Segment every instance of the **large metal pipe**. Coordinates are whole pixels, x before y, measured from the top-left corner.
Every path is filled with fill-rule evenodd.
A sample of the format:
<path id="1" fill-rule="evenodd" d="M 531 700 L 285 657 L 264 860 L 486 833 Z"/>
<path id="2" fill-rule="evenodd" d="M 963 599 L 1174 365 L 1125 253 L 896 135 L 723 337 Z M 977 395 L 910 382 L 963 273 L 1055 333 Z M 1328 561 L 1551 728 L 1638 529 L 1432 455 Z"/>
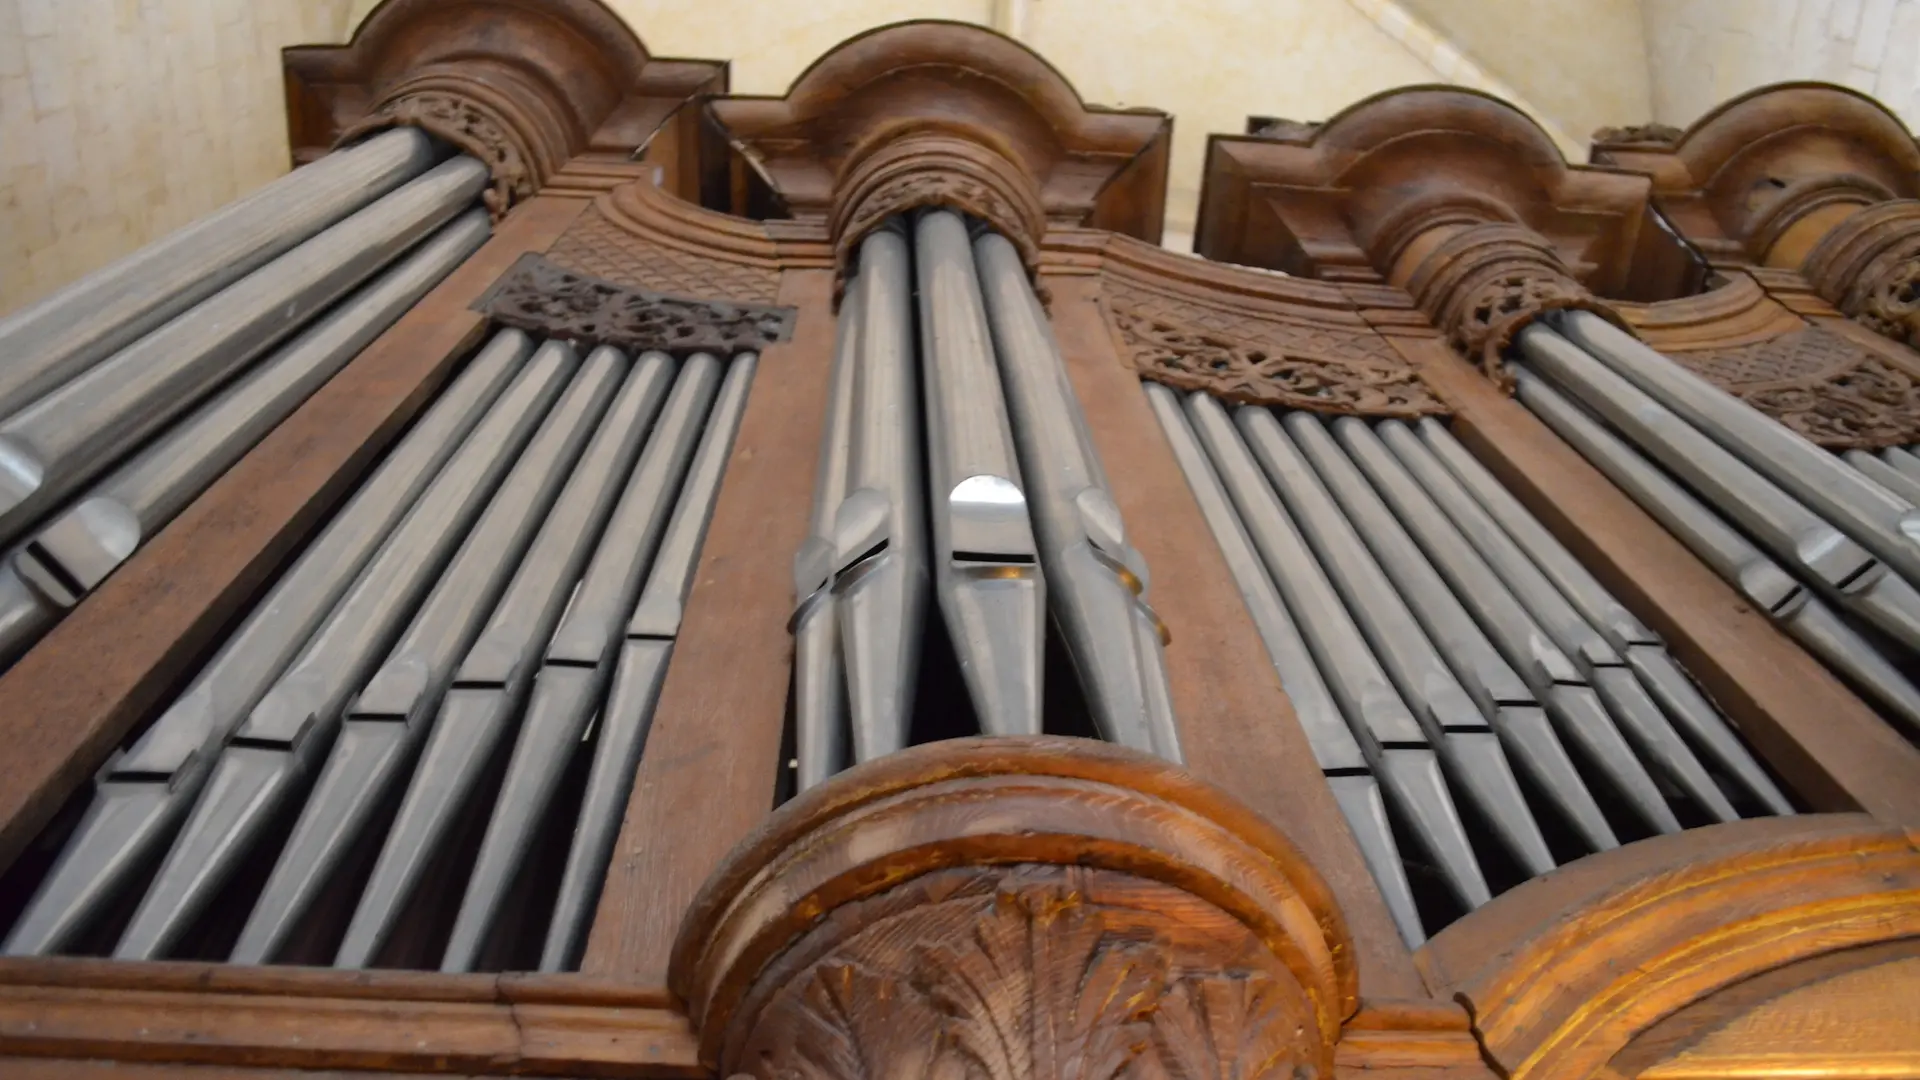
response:
<path id="1" fill-rule="evenodd" d="M 1209 459 L 1199 443 L 1173 389 L 1147 381 L 1144 390 L 1240 592 L 1319 767 L 1323 772 L 1400 934 L 1410 947 L 1418 947 L 1426 936 L 1387 815 L 1379 785 L 1315 663 L 1293 616 L 1289 613 Z"/>
<path id="2" fill-rule="evenodd" d="M 758 361 L 757 353 L 742 353 L 731 360 L 644 589 L 629 620 L 607 703 L 603 708 L 588 776 L 539 965 L 541 971 L 563 971 L 575 966 L 589 929 L 669 664 L 708 525 L 715 506 Z"/>
<path id="3" fill-rule="evenodd" d="M 1045 590 L 965 221 L 956 212 L 941 209 L 922 213 L 915 228 L 915 245 L 933 535 L 932 565 L 941 609 L 983 733 L 993 735 L 1040 734 L 1045 622 Z"/>
<path id="4" fill-rule="evenodd" d="M 860 245 L 861 327 L 857 344 L 857 369 L 849 447 L 847 493 L 836 511 L 831 565 L 855 759 L 865 762 L 903 748 L 909 738 L 930 585 L 913 324 L 911 266 L 907 240 L 897 219 L 867 236 Z"/>
<path id="5" fill-rule="evenodd" d="M 489 178 L 486 167 L 463 156 L 439 166 L 221 291 L 0 423 L 0 542 L 19 536 L 38 516 L 278 341 L 473 203 Z"/>
<path id="6" fill-rule="evenodd" d="M 1106 740 L 1182 761 L 1177 726 L 1170 710 L 1163 651 L 1163 628 L 1145 600 L 1148 578 L 1144 558 L 1128 543 L 1119 509 L 1112 498 L 1052 330 L 1012 243 L 990 231 L 975 240 L 974 247 L 986 307 L 1053 618 L 1075 668 L 1095 727 Z"/>
<path id="7" fill-rule="evenodd" d="M 193 923 L 299 789 L 331 744 L 350 695 L 366 678 L 565 384 L 577 361 L 567 353 L 551 351 L 535 355 L 405 516 L 293 663 L 229 737 L 202 795 L 116 947 L 117 959 L 152 959 L 163 955 Z"/>
<path id="8" fill-rule="evenodd" d="M 1563 312 L 1558 325 L 1567 338 L 1723 445 L 1835 525 L 1910 581 L 1920 581 L 1920 509 L 1864 478 L 1831 453 L 1679 365 L 1590 312 Z"/>
<path id="9" fill-rule="evenodd" d="M 584 567 L 593 553 L 672 384 L 675 364 L 664 352 L 646 352 L 639 357 L 498 605 L 456 672 L 401 805 L 335 957 L 336 967 L 368 967 L 384 944 L 424 872 L 469 801 L 490 760 L 516 725 L 552 636 Z M 620 353 L 604 346 L 589 357 L 589 364 Z"/>
<path id="10" fill-rule="evenodd" d="M 247 375 L 164 434 L 37 531 L 9 560 L 39 595 L 32 608 L 41 615 L 30 623 L 0 618 L 0 664 L 19 654 L 64 609 L 75 605 L 236 460 L 487 239 L 490 229 L 487 212 L 476 209 L 456 220 L 385 273 L 354 294 Z"/>
<path id="11" fill-rule="evenodd" d="M 1516 373 L 1518 398 L 1742 595 L 1820 659 L 1866 693 L 1914 732 L 1920 733 L 1920 690 L 1868 641 L 1737 530 L 1726 524 L 1720 516 L 1533 372 L 1521 367 Z"/>
<path id="12" fill-rule="evenodd" d="M 533 347 L 525 334 L 512 329 L 496 336 L 439 397 L 174 702 L 129 749 L 108 762 L 80 824 L 5 941 L 8 956 L 58 952 L 97 917 L 142 868 L 149 866 L 199 795 L 222 743 L 278 678 L 405 513 L 502 392 Z M 6 590 L 6 574 L 0 574 L 0 594 Z"/>
<path id="13" fill-rule="evenodd" d="M 260 965 L 272 959 L 361 837 L 388 791 L 397 783 L 432 722 L 462 654 L 470 646 L 618 386 L 625 365 L 619 356 L 600 353 L 581 369 L 523 451 L 396 644 L 347 707 L 339 731 L 284 847 L 234 946 L 229 962 Z M 570 344 L 549 340 L 540 350 L 578 363 Z"/>
<path id="14" fill-rule="evenodd" d="M 430 167 L 436 155 L 430 138 L 416 128 L 396 128 L 321 158 L 83 278 L 0 321 L 0 420 L 6 417 L 243 276 Z"/>
<path id="15" fill-rule="evenodd" d="M 686 360 L 667 403 L 566 613 L 552 637 L 467 885 L 441 965 L 447 973 L 472 970 L 528 854 L 541 821 L 594 713 L 600 708 L 623 635 L 622 627 L 631 614 L 668 522 L 673 500 L 686 474 L 721 379 L 720 363 L 710 354 L 699 352 Z"/>

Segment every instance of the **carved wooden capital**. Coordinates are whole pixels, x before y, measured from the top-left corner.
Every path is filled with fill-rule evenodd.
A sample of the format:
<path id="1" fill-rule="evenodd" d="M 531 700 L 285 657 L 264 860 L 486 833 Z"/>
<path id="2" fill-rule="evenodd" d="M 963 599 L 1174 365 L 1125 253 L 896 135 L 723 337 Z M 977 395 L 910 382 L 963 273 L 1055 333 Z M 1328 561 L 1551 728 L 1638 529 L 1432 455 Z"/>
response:
<path id="1" fill-rule="evenodd" d="M 1045 738 L 960 740 L 909 750 L 847 772 L 784 807 L 708 882 L 683 925 L 670 976 L 700 1034 L 703 1062 L 725 1075 L 860 1080 L 905 1077 L 1110 1080 L 1123 1074 L 1189 1080 L 1329 1077 L 1340 1024 L 1358 1005 L 1347 933 L 1323 884 L 1280 834 L 1221 793 L 1154 759 L 1099 743 Z"/>
<path id="2" fill-rule="evenodd" d="M 497 217 L 536 191 L 574 157 L 591 153 L 624 162 L 643 142 L 675 150 L 665 155 L 675 190 L 697 186 L 697 117 L 679 107 L 699 93 L 725 90 L 725 67 L 708 61 L 654 60 L 620 17 L 598 0 L 386 0 L 371 13 L 347 45 L 298 47 L 285 52 L 290 141 L 296 160 L 307 160 L 370 131 L 398 125 L 416 125 L 488 164 L 495 178 L 485 200 Z"/>
<path id="3" fill-rule="evenodd" d="M 1840 310 L 1886 337 L 1920 349 L 1920 198 L 1884 201 L 1855 213 L 1834 227 L 1809 255 L 1802 269 L 1822 296 Z"/>
<path id="4" fill-rule="evenodd" d="M 1506 222 L 1489 222 L 1453 231 L 1417 263 L 1406 283 L 1407 291 L 1456 347 L 1479 363 L 1491 377 L 1503 381 L 1501 354 L 1520 329 L 1550 310 L 1589 309 L 1619 323 L 1620 319 L 1569 274 L 1549 241 L 1525 226 Z"/>
<path id="5" fill-rule="evenodd" d="M 938 131 L 919 131 L 891 138 L 850 162 L 837 186 L 830 222 L 838 264 L 844 266 L 862 238 L 894 215 L 923 206 L 947 206 L 983 220 L 1015 244 L 1030 272 L 1037 268 L 1039 243 L 1046 230 L 1046 218 L 1034 180 L 1014 161 L 977 141 Z"/>

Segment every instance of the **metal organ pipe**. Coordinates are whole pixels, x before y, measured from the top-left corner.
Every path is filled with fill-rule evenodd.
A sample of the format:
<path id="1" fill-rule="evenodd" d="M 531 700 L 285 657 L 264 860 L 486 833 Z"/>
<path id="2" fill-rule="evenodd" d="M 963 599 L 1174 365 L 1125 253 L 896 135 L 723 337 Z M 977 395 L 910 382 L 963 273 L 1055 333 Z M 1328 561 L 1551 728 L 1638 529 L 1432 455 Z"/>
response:
<path id="1" fill-rule="evenodd" d="M 89 275 L 0 322 L 0 419 L 5 417 L 323 229 L 430 168 L 436 156 L 430 137 L 418 129 L 403 127 L 383 132 L 296 170 L 257 191 Z"/>

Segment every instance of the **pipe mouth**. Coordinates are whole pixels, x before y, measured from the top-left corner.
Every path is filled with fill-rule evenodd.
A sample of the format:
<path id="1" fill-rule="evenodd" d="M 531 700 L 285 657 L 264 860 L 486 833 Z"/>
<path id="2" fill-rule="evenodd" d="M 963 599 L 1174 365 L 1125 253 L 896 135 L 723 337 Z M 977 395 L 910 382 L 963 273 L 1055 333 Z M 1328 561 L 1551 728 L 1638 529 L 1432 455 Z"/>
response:
<path id="1" fill-rule="evenodd" d="M 62 607 L 72 607 L 130 557 L 142 539 L 143 531 L 136 513 L 118 500 L 97 497 L 84 500 L 46 526 L 13 557 L 20 576 L 47 600 Z"/>

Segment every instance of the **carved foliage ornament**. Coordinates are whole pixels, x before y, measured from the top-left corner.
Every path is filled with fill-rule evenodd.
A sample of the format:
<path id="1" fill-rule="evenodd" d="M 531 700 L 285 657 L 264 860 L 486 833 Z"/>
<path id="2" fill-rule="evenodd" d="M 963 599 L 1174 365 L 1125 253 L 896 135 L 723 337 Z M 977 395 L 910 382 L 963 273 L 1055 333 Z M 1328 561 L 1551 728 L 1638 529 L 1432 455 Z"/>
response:
<path id="1" fill-rule="evenodd" d="M 1318 1075 L 1319 1045 L 1309 1006 L 1296 983 L 1267 971 L 1181 972 L 1171 964 L 1176 951 L 1150 933 L 1117 931 L 1102 907 L 1087 900 L 1082 871 L 1029 867 L 1004 875 L 990 891 L 942 903 L 959 932 L 933 936 L 930 945 L 898 923 L 911 920 L 924 929 L 926 910 L 878 922 L 818 961 L 801 981 L 771 1002 L 742 1061 L 761 1080 L 1249 1080 L 1311 1080 Z"/>
<path id="2" fill-rule="evenodd" d="M 1920 200 L 1888 200 L 1866 208 L 1841 223 L 1819 243 L 1806 260 L 1805 271 L 1822 295 L 1844 312 L 1880 334 L 1914 348 L 1920 348 Z"/>
<path id="3" fill-rule="evenodd" d="M 726 355 L 741 351 L 756 351 L 790 338 L 796 313 L 793 308 L 682 298 L 627 287 L 559 267 L 537 254 L 524 254 L 474 306 L 499 324 L 546 336 L 594 345 L 607 344 L 632 352 L 657 349 L 683 355 L 700 350 Z"/>
<path id="4" fill-rule="evenodd" d="M 1229 401 L 1351 415 L 1414 417 L 1448 411 L 1386 340 L 1367 328 L 1350 329 L 1217 307 L 1109 277 L 1103 289 L 1108 315 L 1131 364 L 1142 377 L 1184 390 L 1202 390 Z"/>
<path id="5" fill-rule="evenodd" d="M 483 162 L 489 169 L 493 180 L 482 200 L 497 221 L 513 206 L 535 193 L 537 181 L 527 155 L 507 123 L 470 97 L 442 90 L 418 90 L 390 100 L 342 136 L 343 144 L 372 131 L 398 126 L 416 126 Z"/>
<path id="6" fill-rule="evenodd" d="M 1748 345 L 1668 354 L 1676 361 L 1817 443 L 1833 449 L 1874 448 L 1920 442 L 1920 382 L 1854 342 L 1820 328 L 1809 328 Z"/>

